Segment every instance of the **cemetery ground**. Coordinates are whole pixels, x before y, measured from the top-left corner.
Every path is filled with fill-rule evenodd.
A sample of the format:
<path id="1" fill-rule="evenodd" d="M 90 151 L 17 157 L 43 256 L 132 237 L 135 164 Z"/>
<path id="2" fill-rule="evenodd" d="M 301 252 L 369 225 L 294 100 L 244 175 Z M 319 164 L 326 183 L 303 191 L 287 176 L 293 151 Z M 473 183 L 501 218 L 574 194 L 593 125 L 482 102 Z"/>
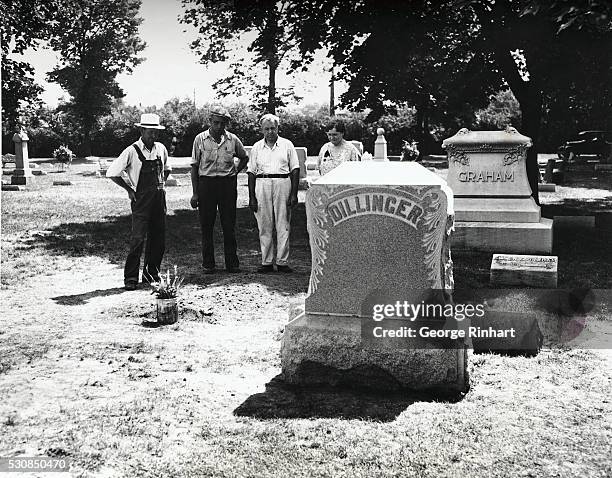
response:
<path id="1" fill-rule="evenodd" d="M 93 165 L 78 162 L 62 174 L 43 163 L 49 174 L 37 177 L 25 191 L 2 192 L 2 321 L 0 325 L 0 456 L 52 456 L 73 459 L 75 476 L 335 476 L 368 477 L 383 476 L 602 477 L 611 475 L 612 351 L 603 349 L 575 348 L 547 343 L 535 358 L 469 353 L 470 390 L 465 395 L 444 397 L 419 394 L 382 394 L 353 390 L 287 388 L 280 381 L 280 342 L 290 303 L 304 299 L 310 272 L 310 254 L 305 222 L 304 193 L 292 219 L 291 247 L 293 274 L 256 274 L 260 258 L 256 222 L 247 205 L 246 175 L 239 176 L 237 233 L 242 274 L 202 275 L 200 265 L 200 235 L 196 212 L 189 207 L 190 187 L 187 167 L 179 168 L 173 173 L 182 185 L 168 189 L 167 251 L 163 263 L 168 267 L 176 264 L 186 280 L 181 295 L 182 315 L 175 325 L 156 327 L 142 325 L 154 315 L 154 296 L 146 289 L 123 291 L 122 277 L 130 220 L 127 194 L 108 180 L 85 175 Z M 555 230 L 553 254 L 559 256 L 559 288 L 585 287 L 611 290 L 610 232 L 581 225 Z M 541 193 L 544 216 L 589 215 L 612 210 L 612 175 L 585 169 L 575 171 L 555 193 Z M 455 285 L 467 288 L 487 287 L 491 254 L 453 251 Z M 222 265 L 221 234 L 216 230 L 217 264 Z M 72 186 L 51 186 L 59 178 L 71 180 Z M 608 313 L 595 319 L 610 320 Z"/>

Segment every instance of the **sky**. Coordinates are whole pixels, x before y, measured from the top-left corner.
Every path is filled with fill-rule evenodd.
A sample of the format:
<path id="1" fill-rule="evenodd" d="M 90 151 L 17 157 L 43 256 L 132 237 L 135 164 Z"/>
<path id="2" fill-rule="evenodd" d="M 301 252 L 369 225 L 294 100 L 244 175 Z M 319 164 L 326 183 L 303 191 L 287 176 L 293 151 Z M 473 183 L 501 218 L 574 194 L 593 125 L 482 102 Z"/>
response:
<path id="1" fill-rule="evenodd" d="M 146 42 L 147 48 L 140 54 L 147 59 L 135 68 L 132 74 L 122 74 L 116 79 L 126 95 L 123 100 L 129 105 L 143 106 L 162 105 L 166 101 L 174 97 L 195 99 L 197 105 L 207 102 L 217 101 L 211 84 L 227 75 L 227 64 L 200 65 L 195 53 L 188 46 L 198 36 L 194 26 L 179 23 L 178 18 L 184 11 L 180 0 L 143 0 L 140 15 L 143 19 L 139 32 L 141 39 Z M 329 72 L 324 71 L 325 67 L 329 68 L 329 60 L 321 53 L 310 71 L 300 74 L 296 92 L 305 98 L 301 104 L 318 103 L 327 103 L 329 99 Z M 45 103 L 53 107 L 57 105 L 60 98 L 67 98 L 67 94 L 56 84 L 50 84 L 45 81 L 46 72 L 51 71 L 58 62 L 58 56 L 49 49 L 40 48 L 35 51 L 31 50 L 26 53 L 27 61 L 35 67 L 35 80 L 45 88 L 42 98 Z M 281 88 L 287 84 L 287 78 L 283 71 L 277 74 L 277 84 Z M 345 89 L 342 84 L 335 84 L 336 96 Z M 222 102 L 231 102 L 239 99 L 234 97 L 229 97 Z M 249 43 L 245 40 L 241 43 L 243 47 Z"/>

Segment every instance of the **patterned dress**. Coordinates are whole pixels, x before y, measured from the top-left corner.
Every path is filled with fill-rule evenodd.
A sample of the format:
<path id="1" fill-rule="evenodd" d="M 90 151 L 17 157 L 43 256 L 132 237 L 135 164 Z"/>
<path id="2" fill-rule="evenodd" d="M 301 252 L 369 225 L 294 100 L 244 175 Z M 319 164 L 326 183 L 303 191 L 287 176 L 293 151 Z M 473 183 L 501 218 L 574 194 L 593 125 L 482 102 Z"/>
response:
<path id="1" fill-rule="evenodd" d="M 321 175 L 326 174 L 344 161 L 360 161 L 360 156 L 358 151 L 353 144 L 343 139 L 339 146 L 335 146 L 330 142 L 323 145 L 319 153 L 318 160 L 318 168 Z"/>

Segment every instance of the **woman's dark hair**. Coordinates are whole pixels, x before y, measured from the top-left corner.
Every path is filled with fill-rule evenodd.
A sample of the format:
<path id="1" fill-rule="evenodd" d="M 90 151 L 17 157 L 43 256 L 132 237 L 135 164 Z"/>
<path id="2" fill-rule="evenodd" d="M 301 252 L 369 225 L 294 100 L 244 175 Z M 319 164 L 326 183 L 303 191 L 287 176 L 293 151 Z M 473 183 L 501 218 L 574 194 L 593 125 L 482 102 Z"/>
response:
<path id="1" fill-rule="evenodd" d="M 334 129 L 338 132 L 343 134 L 343 136 L 346 132 L 346 130 L 344 122 L 340 120 L 333 120 L 328 123 L 325 128 L 326 132 L 331 130 Z"/>

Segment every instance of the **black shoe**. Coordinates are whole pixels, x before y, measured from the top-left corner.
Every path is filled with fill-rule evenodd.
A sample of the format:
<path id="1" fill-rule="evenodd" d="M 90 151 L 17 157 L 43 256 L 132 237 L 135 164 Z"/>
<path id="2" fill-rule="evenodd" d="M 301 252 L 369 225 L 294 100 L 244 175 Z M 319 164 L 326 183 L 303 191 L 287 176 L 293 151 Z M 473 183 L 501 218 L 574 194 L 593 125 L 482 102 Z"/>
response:
<path id="1" fill-rule="evenodd" d="M 277 265 L 277 270 L 278 272 L 287 273 L 291 273 L 294 271 L 289 266 L 285 265 Z"/>
<path id="2" fill-rule="evenodd" d="M 130 291 L 137 290 L 138 288 L 138 283 L 136 282 L 128 282 L 124 284 L 124 289 Z"/>
<path id="3" fill-rule="evenodd" d="M 208 267 L 204 267 L 203 270 L 204 274 L 213 274 L 215 273 L 215 269 L 214 267 L 210 268 Z"/>
<path id="4" fill-rule="evenodd" d="M 231 268 L 226 268 L 227 272 L 230 273 L 238 273 L 242 272 L 240 268 L 238 267 L 229 267 Z"/>
<path id="5" fill-rule="evenodd" d="M 273 265 L 271 264 L 267 265 L 261 265 L 257 270 L 258 273 L 268 273 L 273 272 Z"/>

